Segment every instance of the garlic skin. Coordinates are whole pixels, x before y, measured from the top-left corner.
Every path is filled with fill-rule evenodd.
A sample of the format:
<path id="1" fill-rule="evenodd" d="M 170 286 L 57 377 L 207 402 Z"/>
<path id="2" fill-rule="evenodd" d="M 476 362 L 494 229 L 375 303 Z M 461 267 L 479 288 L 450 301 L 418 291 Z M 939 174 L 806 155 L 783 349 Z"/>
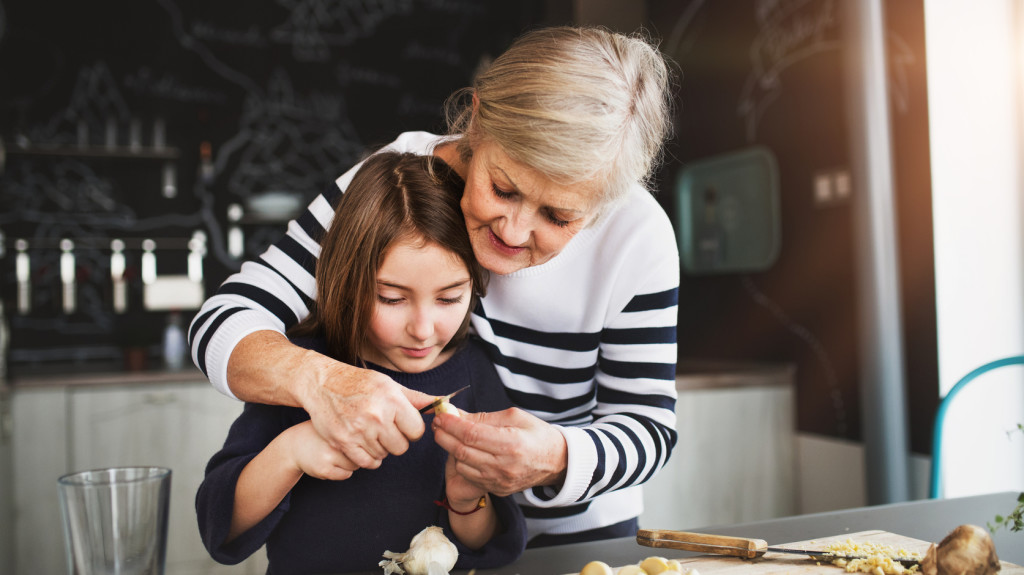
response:
<path id="1" fill-rule="evenodd" d="M 384 575 L 390 575 L 394 573 L 412 575 L 448 575 L 455 565 L 458 558 L 457 548 L 444 534 L 442 528 L 435 526 L 429 526 L 412 538 L 409 550 L 404 553 L 385 551 L 383 555 L 386 559 L 381 561 L 379 565 L 384 568 Z"/>
<path id="2" fill-rule="evenodd" d="M 1000 563 L 991 538 L 986 530 L 975 525 L 965 524 L 959 526 L 949 533 L 938 545 L 932 544 L 921 562 L 921 571 L 923 575 L 993 575 L 1000 570 Z"/>

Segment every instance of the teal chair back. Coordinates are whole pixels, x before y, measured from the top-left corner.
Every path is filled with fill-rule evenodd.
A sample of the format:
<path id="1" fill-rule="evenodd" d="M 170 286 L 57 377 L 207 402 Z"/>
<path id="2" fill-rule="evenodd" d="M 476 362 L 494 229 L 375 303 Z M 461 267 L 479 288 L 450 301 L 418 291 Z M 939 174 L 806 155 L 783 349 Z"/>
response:
<path id="1" fill-rule="evenodd" d="M 930 498 L 935 499 L 940 497 L 942 493 L 941 471 L 942 467 L 942 437 L 944 422 L 949 405 L 960 391 L 979 376 L 992 370 L 1003 366 L 1024 364 L 1024 355 L 1017 355 L 1004 358 L 987 363 L 971 371 L 959 380 L 940 402 L 935 419 L 933 434 L 931 473 L 929 492 Z"/>

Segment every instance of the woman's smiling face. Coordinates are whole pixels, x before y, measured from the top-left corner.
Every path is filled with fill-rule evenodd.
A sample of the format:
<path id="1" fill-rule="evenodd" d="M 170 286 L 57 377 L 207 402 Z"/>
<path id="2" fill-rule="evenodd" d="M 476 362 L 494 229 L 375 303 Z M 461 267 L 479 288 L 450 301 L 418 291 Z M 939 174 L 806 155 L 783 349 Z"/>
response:
<path id="1" fill-rule="evenodd" d="M 482 142 L 476 146 L 464 174 L 466 185 L 461 204 L 475 256 L 481 265 L 492 272 L 502 275 L 545 263 L 557 255 L 573 237 L 593 219 L 596 208 L 597 189 L 595 184 L 588 183 L 569 185 L 558 184 L 533 169 L 513 160 L 494 143 Z"/>

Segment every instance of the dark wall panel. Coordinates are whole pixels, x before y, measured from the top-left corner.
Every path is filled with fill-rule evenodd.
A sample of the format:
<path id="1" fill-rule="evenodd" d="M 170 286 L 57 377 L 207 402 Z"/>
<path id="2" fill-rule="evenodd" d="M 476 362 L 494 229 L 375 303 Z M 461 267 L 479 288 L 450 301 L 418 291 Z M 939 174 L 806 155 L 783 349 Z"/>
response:
<path id="1" fill-rule="evenodd" d="M 861 439 L 858 340 L 858 307 L 852 203 L 847 199 L 815 200 L 815 178 L 820 174 L 849 170 L 841 10 L 838 0 L 763 1 L 733 0 L 675 2 L 649 1 L 651 25 L 663 41 L 663 49 L 679 66 L 677 131 L 662 178 L 660 198 L 671 214 L 675 213 L 675 186 L 679 170 L 693 162 L 757 145 L 769 148 L 777 159 L 780 177 L 782 241 L 779 259 L 767 270 L 745 273 L 683 276 L 681 284 L 679 338 L 681 358 L 796 363 L 799 430 L 855 440 Z M 902 94 L 912 111 L 894 109 L 899 224 L 903 263 L 904 308 L 912 427 L 916 430 L 932 421 L 929 405 L 916 400 L 935 393 L 934 300 L 927 297 L 932 285 L 930 210 L 930 187 L 927 177 L 927 135 L 919 133 L 926 104 L 923 56 L 908 59 L 899 51 L 902 79 L 912 78 L 911 92 Z M 920 2 L 897 2 L 900 29 L 924 24 Z M 915 432 L 912 448 L 927 452 L 926 437 Z M 900 46 L 923 55 L 923 43 Z M 858 182 L 853 182 L 852 193 L 858 193 Z"/>

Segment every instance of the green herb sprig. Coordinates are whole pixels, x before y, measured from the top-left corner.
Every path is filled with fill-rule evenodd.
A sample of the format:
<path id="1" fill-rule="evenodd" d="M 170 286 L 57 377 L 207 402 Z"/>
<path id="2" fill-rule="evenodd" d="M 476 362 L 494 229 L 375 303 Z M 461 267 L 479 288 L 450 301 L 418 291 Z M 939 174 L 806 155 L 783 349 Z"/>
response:
<path id="1" fill-rule="evenodd" d="M 994 534 L 998 529 L 1004 527 L 1012 531 L 1017 532 L 1024 531 L 1024 493 L 1020 493 L 1017 499 L 1017 504 L 1014 510 L 1005 517 L 997 514 L 994 519 L 994 523 L 990 522 L 987 525 L 990 532 Z M 1017 429 L 1008 432 L 1008 436 L 1017 431 L 1024 433 L 1024 424 L 1017 424 Z"/>
<path id="2" fill-rule="evenodd" d="M 994 534 L 1000 528 L 1007 527 L 1010 531 L 1019 532 L 1024 530 L 1024 493 L 1020 493 L 1017 499 L 1017 506 L 1010 514 L 1005 517 L 997 514 L 994 519 L 994 523 L 988 523 L 988 530 Z"/>

